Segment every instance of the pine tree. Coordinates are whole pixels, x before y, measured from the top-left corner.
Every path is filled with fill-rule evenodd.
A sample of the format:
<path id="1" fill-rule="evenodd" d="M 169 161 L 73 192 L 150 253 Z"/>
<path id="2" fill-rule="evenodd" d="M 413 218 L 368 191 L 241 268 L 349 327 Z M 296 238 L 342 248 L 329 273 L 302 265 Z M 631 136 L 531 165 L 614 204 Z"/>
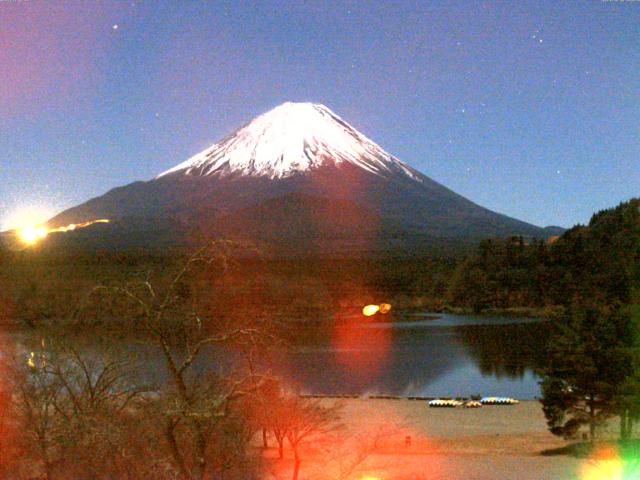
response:
<path id="1" fill-rule="evenodd" d="M 542 383 L 542 405 L 551 433 L 572 438 L 582 425 L 588 425 L 592 442 L 595 437 L 597 427 L 604 421 L 618 412 L 621 388 L 633 374 L 633 363 L 628 344 L 632 325 L 629 317 L 620 307 L 586 306 L 573 306 L 565 317 L 559 319 L 554 323 L 555 330 L 549 345 L 549 363 L 544 372 Z"/>

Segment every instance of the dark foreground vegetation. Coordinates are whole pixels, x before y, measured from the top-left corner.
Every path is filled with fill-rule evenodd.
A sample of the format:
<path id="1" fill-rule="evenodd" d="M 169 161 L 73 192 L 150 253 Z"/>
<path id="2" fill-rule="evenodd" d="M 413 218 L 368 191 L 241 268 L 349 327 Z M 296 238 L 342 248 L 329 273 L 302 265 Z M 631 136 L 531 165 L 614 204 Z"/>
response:
<path id="1" fill-rule="evenodd" d="M 263 255 L 250 245 L 239 249 L 240 257 L 236 259 L 227 303 L 277 309 L 285 318 L 307 320 L 318 322 L 370 302 L 389 301 L 397 308 L 418 308 L 422 310 L 549 316 L 559 315 L 573 298 L 601 298 L 605 303 L 616 295 L 625 303 L 635 303 L 634 298 L 620 298 L 632 290 L 629 284 L 637 277 L 637 218 L 638 200 L 632 200 L 616 208 L 596 213 L 588 226 L 575 226 L 561 236 L 548 239 L 528 239 L 517 237 L 481 241 L 476 247 L 451 241 L 448 247 L 441 243 L 437 248 L 416 249 L 410 256 L 390 252 L 366 258 L 291 257 L 274 259 Z M 19 326 L 30 326 L 69 318 L 93 286 L 149 278 L 162 283 L 184 264 L 190 254 L 183 251 L 84 251 L 80 249 L 56 250 L 34 247 L 19 252 L 0 246 L 0 321 Z"/>
<path id="2" fill-rule="evenodd" d="M 595 440 L 597 428 L 614 415 L 620 417 L 620 436 L 624 440 L 631 438 L 640 414 L 640 200 L 636 199 L 612 209 L 595 214 L 588 225 L 574 227 L 552 243 L 535 241 L 528 244 L 520 238 L 498 242 L 483 241 L 475 254 L 468 257 L 457 268 L 450 290 L 453 303 L 479 311 L 489 308 L 504 308 L 515 306 L 544 308 L 555 314 L 546 356 L 546 367 L 542 369 L 543 408 L 552 432 L 569 438 L 576 436 L 582 425 L 588 425 L 590 439 Z"/>
<path id="3" fill-rule="evenodd" d="M 640 417 L 640 200 L 635 200 L 610 210 L 595 214 L 588 227 L 577 227 L 566 233 L 555 245 L 563 266 L 560 281 L 565 293 L 565 314 L 557 319 L 548 352 L 548 365 L 544 372 L 542 387 L 543 395 L 543 407 L 551 432 L 568 437 L 574 436 L 581 425 L 588 425 L 592 442 L 596 436 L 597 429 L 609 417 L 618 416 L 620 420 L 620 438 L 626 441 L 633 437 L 635 425 Z"/>
<path id="4" fill-rule="evenodd" d="M 278 379 L 255 369 L 255 362 L 278 340 L 263 313 L 221 308 L 220 300 L 232 270 L 229 263 L 231 244 L 218 242 L 194 254 L 164 282 L 143 279 L 98 285 L 73 308 L 74 313 L 60 329 L 42 325 L 25 341 L 27 349 L 15 346 L 7 335 L 3 347 L 0 434 L 0 472 L 3 478 L 77 479 L 82 478 L 250 479 L 259 477 L 263 471 L 261 449 L 253 440 L 260 434 L 263 448 L 270 441 L 276 441 L 281 458 L 286 444 L 294 456 L 292 479 L 296 479 L 303 460 L 302 447 L 311 440 L 317 442 L 329 437 L 339 425 L 339 406 L 324 406 L 317 400 L 299 397 Z M 122 331 L 124 318 L 147 346 L 160 353 L 168 380 L 156 377 L 136 354 L 118 342 Z M 216 345 L 236 350 L 239 360 L 230 370 L 210 369 L 204 372 L 193 368 L 205 350 Z M 82 349 L 83 328 L 108 321 L 112 319 L 115 325 L 98 330 L 100 339 L 92 338 L 93 350 Z"/>
<path id="5" fill-rule="evenodd" d="M 417 308 L 424 310 L 441 311 L 449 307 L 446 302 L 448 283 L 457 261 L 455 256 L 388 257 L 365 259 L 265 259 L 249 245 L 234 249 L 240 255 L 227 266 L 224 295 L 217 296 L 217 310 L 224 315 L 258 312 L 276 322 L 288 322 L 280 332 L 286 340 L 300 342 L 325 338 L 333 326 L 335 317 L 358 314 L 367 303 L 391 302 L 394 309 Z M 190 257 L 182 251 L 162 255 L 139 252 L 43 252 L 36 248 L 22 251 L 5 251 L 0 254 L 0 322 L 8 328 L 33 328 L 51 325 L 58 328 L 72 321 L 77 329 L 82 325 L 101 329 L 120 330 L 121 335 L 137 335 L 136 328 L 128 319 L 118 317 L 103 305 L 98 309 L 90 306 L 89 299 L 96 285 L 114 285 L 148 279 L 165 285 Z M 92 321 L 77 324 L 79 314 Z"/>
<path id="6" fill-rule="evenodd" d="M 588 226 L 577 226 L 567 231 L 560 237 L 547 242 L 539 240 L 528 242 L 521 238 L 513 238 L 499 241 L 489 240 L 481 242 L 476 252 L 459 263 L 449 285 L 450 301 L 454 306 L 467 307 L 479 312 L 488 309 L 518 307 L 550 308 L 567 306 L 575 300 L 580 301 L 588 298 L 600 303 L 637 303 L 639 279 L 638 251 L 640 239 L 639 212 L 640 200 L 636 199 L 609 210 L 605 210 L 594 215 Z"/>
<path id="7" fill-rule="evenodd" d="M 518 238 L 484 241 L 472 253 L 361 260 L 291 259 L 284 261 L 264 260 L 247 245 L 218 241 L 192 256 L 177 252 L 170 255 L 95 253 L 52 254 L 34 250 L 0 252 L 0 319 L 4 327 L 0 416 L 0 466 L 3 478 L 258 478 L 263 468 L 260 444 L 276 442 L 281 456 L 286 445 L 294 455 L 293 478 L 304 465 L 303 444 L 336 445 L 331 436 L 338 424 L 340 410 L 297 395 L 282 381 L 256 368 L 259 358 L 276 345 L 325 339 L 336 318 L 356 312 L 365 304 L 391 300 L 397 306 L 439 310 L 458 309 L 478 312 L 521 308 L 554 313 L 546 352 L 530 352 L 542 378 L 542 404 L 551 432 L 571 439 L 587 429 L 593 442 L 600 426 L 615 416 L 620 420 L 620 437 L 626 442 L 636 436 L 635 426 L 640 418 L 640 199 L 594 215 L 589 225 L 574 227 L 552 243 Z M 145 370 L 136 352 L 123 352 L 122 339 L 135 339 L 160 352 L 169 380 L 160 381 Z M 203 352 L 215 344 L 233 350 L 239 360 L 231 369 L 202 371 L 194 368 Z M 77 347 L 87 335 L 105 346 L 90 353 Z M 13 347 L 12 331 L 31 331 L 25 347 Z M 468 343 L 482 353 L 491 350 L 469 338 Z"/>

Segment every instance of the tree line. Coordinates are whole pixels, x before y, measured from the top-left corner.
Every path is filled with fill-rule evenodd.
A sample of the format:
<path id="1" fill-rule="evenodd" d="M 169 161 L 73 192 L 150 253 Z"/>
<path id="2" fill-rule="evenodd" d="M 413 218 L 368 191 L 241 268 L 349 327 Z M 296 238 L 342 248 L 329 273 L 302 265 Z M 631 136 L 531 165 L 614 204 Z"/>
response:
<path id="1" fill-rule="evenodd" d="M 483 240 L 474 252 L 459 262 L 449 283 L 448 298 L 452 305 L 470 308 L 477 312 L 489 309 L 503 309 L 513 307 L 566 307 L 574 302 L 589 298 L 602 304 L 625 303 L 638 303 L 638 290 L 640 283 L 639 249 L 640 229 L 638 221 L 640 199 L 634 199 L 617 207 L 596 213 L 587 226 L 577 225 L 556 239 L 541 240 L 518 237 Z"/>
<path id="2" fill-rule="evenodd" d="M 587 226 L 575 226 L 553 242 L 535 241 L 528 242 L 520 237 L 496 241 L 484 240 L 475 252 L 458 265 L 449 292 L 452 302 L 479 311 L 492 308 L 527 307 L 554 307 L 555 317 L 552 321 L 545 366 L 541 368 L 542 382 L 542 406 L 552 433 L 573 438 L 584 425 L 588 426 L 590 440 L 595 439 L 599 427 L 612 417 L 620 417 L 620 438 L 627 440 L 632 437 L 634 426 L 640 419 L 640 198 L 594 214 Z"/>

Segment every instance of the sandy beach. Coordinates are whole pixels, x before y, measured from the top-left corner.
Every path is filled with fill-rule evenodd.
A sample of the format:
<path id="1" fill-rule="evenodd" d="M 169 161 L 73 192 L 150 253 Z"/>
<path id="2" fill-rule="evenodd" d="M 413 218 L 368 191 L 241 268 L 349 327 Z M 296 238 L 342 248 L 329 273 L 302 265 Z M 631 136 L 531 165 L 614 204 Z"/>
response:
<path id="1" fill-rule="evenodd" d="M 342 428 L 336 432 L 335 444 L 305 449 L 300 472 L 300 479 L 340 478 L 418 480 L 470 479 L 567 480 L 581 478 L 580 472 L 584 467 L 585 461 L 565 456 L 541 456 L 540 451 L 564 446 L 567 442 L 548 433 L 540 404 L 535 401 L 526 401 L 514 406 L 485 406 L 476 409 L 454 408 L 429 408 L 425 400 L 347 399 L 339 400 L 343 405 Z M 284 461 L 278 461 L 275 449 L 268 449 L 264 456 L 271 466 L 270 479 L 290 478 L 291 452 L 286 452 Z M 328 404 L 336 400 L 322 400 Z"/>

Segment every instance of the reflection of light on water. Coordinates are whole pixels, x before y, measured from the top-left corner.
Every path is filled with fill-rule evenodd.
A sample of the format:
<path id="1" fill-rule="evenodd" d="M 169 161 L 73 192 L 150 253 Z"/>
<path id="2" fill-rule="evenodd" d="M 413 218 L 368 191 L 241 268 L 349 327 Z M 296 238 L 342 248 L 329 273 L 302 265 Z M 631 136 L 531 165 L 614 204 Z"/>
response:
<path id="1" fill-rule="evenodd" d="M 27 361 L 27 365 L 31 368 L 34 369 L 36 368 L 35 359 L 35 352 L 31 351 Z"/>
<path id="2" fill-rule="evenodd" d="M 336 354 L 336 359 L 349 374 L 360 379 L 373 379 L 388 367 L 391 338 L 390 331 L 367 329 L 361 328 L 372 320 L 357 316 L 355 317 L 336 317 L 333 332 L 333 350 Z M 388 313 L 392 306 L 388 304 L 370 304 L 362 307 L 362 316 L 371 317 L 379 313 Z"/>

